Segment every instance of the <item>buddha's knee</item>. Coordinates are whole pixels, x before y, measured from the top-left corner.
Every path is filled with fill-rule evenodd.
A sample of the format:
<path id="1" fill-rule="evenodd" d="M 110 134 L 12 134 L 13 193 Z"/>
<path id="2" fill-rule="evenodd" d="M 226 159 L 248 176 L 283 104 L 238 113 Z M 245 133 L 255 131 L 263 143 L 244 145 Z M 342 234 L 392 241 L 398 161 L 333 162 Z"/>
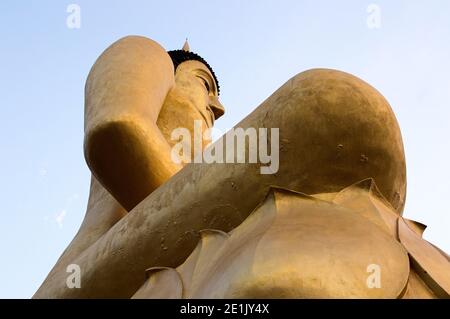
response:
<path id="1" fill-rule="evenodd" d="M 271 128 L 279 128 L 280 167 L 277 176 L 286 176 L 286 183 L 306 193 L 336 192 L 349 185 L 367 178 L 374 178 L 382 193 L 399 213 L 403 210 L 406 192 L 406 173 L 404 152 L 401 134 L 395 115 L 385 98 L 374 88 L 357 77 L 340 71 L 325 69 L 314 69 L 297 74 L 276 91 L 239 125 L 245 127 L 255 126 Z"/>

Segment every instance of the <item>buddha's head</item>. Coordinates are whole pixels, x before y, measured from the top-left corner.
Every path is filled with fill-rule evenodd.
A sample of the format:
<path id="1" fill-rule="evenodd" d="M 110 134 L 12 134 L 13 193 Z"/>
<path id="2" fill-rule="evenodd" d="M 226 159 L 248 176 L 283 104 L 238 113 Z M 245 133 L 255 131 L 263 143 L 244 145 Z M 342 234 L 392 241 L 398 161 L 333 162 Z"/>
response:
<path id="1" fill-rule="evenodd" d="M 194 121 L 200 121 L 203 131 L 208 128 L 212 128 L 215 121 L 224 114 L 224 108 L 219 100 L 219 86 L 217 78 L 211 66 L 200 56 L 190 51 L 187 41 L 182 49 L 170 51 L 168 53 L 172 60 L 175 72 L 175 84 L 169 92 L 166 98 L 158 120 L 158 126 L 162 129 L 166 136 L 176 127 L 183 127 L 188 129 L 193 133 L 194 125 Z"/>

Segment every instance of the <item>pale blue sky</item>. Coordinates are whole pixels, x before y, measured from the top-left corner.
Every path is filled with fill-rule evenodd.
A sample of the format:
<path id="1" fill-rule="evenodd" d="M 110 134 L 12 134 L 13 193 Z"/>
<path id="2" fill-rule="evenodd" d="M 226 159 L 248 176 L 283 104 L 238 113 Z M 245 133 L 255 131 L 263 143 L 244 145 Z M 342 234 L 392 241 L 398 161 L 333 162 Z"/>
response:
<path id="1" fill-rule="evenodd" d="M 401 126 L 406 150 L 408 175 L 408 192 L 405 216 L 429 225 L 424 237 L 450 252 L 450 218 L 447 204 L 449 172 L 450 100 L 450 1 L 330 1 L 147 1 L 74 1 L 0 1 L 0 87 L 2 123 L 0 133 L 2 183 L 0 187 L 3 220 L 0 226 L 0 298 L 19 297 L 28 298 L 33 294 L 76 232 L 83 218 L 88 197 L 89 175 L 82 153 L 83 131 L 83 92 L 85 79 L 95 59 L 109 45 L 124 35 L 135 34 L 151 37 L 168 49 L 180 48 L 187 36 L 193 50 L 201 55 L 213 66 L 221 84 L 221 99 L 227 110 L 226 115 L 216 123 L 222 129 L 231 127 L 250 112 L 290 77 L 304 70 L 315 67 L 335 68 L 355 74 L 378 88 L 392 105 Z M 66 25 L 66 8 L 72 2 L 81 6 L 81 29 L 69 29 Z M 375 2 L 381 9 L 381 29 L 369 29 L 367 25 L 367 6 Z"/>

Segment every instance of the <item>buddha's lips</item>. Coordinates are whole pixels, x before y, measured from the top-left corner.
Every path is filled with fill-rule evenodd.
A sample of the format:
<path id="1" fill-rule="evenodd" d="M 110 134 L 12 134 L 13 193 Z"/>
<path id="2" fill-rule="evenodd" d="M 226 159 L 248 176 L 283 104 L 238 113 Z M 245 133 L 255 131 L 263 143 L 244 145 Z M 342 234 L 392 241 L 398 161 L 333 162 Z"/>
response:
<path id="1" fill-rule="evenodd" d="M 205 122 L 208 128 L 210 128 L 210 124 L 209 126 L 206 116 L 199 110 L 197 110 L 200 115 L 201 115 Z"/>

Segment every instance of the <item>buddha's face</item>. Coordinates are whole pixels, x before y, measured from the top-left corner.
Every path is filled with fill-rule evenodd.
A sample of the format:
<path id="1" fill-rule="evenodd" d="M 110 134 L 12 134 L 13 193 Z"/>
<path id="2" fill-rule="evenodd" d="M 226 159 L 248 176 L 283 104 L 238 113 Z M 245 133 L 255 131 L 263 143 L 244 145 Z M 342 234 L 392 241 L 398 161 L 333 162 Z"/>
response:
<path id="1" fill-rule="evenodd" d="M 212 128 L 216 119 L 224 114 L 224 109 L 218 99 L 218 88 L 213 76 L 206 65 L 198 61 L 193 60 L 189 60 L 178 65 L 175 74 L 175 84 L 168 94 L 158 120 L 158 125 L 166 137 L 169 137 L 172 130 L 178 127 L 186 128 L 194 134 L 194 125 L 195 121 L 201 121 L 203 133 L 207 128 Z M 203 145 L 207 144 L 210 140 L 205 140 Z"/>
<path id="2" fill-rule="evenodd" d="M 188 97 L 189 102 L 193 104 L 206 123 L 208 127 L 212 127 L 214 123 L 214 120 L 223 115 L 224 109 L 218 99 L 218 90 L 214 78 L 208 68 L 201 62 L 193 60 L 189 60 L 182 63 L 178 66 L 175 75 L 175 81 L 176 85 L 174 89 L 178 93 Z"/>

